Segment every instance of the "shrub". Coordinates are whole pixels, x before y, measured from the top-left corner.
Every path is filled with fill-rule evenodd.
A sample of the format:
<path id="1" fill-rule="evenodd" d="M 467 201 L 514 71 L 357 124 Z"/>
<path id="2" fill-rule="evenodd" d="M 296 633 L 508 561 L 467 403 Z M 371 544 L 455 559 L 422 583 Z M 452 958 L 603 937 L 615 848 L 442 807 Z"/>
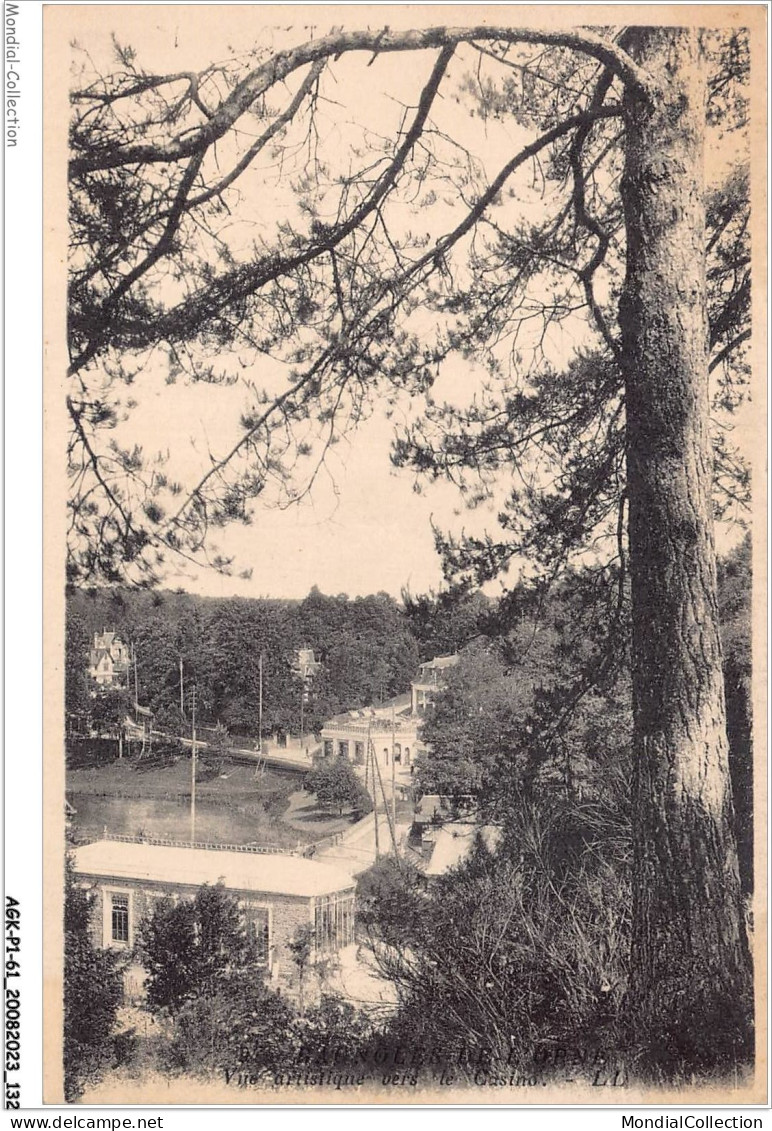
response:
<path id="1" fill-rule="evenodd" d="M 348 1002 L 326 994 L 318 1005 L 306 1011 L 294 1021 L 296 1056 L 297 1062 L 302 1066 L 346 1067 L 354 1065 L 364 1058 L 375 1033 L 373 1022 L 367 1013 Z"/>
<path id="2" fill-rule="evenodd" d="M 254 949 L 248 938 L 238 901 L 220 884 L 200 887 L 194 899 L 175 903 L 168 897 L 158 902 L 141 926 L 138 948 L 141 959 L 148 973 L 146 984 L 148 1003 L 153 1010 L 166 1009 L 177 1012 L 188 999 L 214 996 L 219 990 L 220 984 L 235 972 L 258 980 L 262 976 Z"/>
<path id="3" fill-rule="evenodd" d="M 344 808 L 366 813 L 372 810 L 371 799 L 348 759 L 341 755 L 336 758 L 323 758 L 319 760 L 312 771 L 306 777 L 305 787 L 310 792 L 316 794 L 319 804 L 326 808 L 337 808 L 340 814 Z"/>
<path id="4" fill-rule="evenodd" d="M 629 836 L 621 835 L 617 816 L 596 805 L 560 802 L 524 805 L 510 814 L 505 840 L 493 854 L 480 841 L 466 863 L 438 879 L 422 894 L 409 873 L 403 880 L 394 872 L 369 888 L 370 905 L 364 916 L 380 971 L 397 986 L 401 1006 L 387 1028 L 386 1039 L 395 1044 L 474 1050 L 529 1075 L 540 1050 L 556 1046 L 620 1048 L 620 1021 L 625 994 L 630 921 Z"/>
<path id="5" fill-rule="evenodd" d="M 171 1037 L 166 1053 L 168 1067 L 205 1074 L 243 1071 L 252 1074 L 277 1071 L 293 1057 L 297 1039 L 292 1028 L 295 1015 L 289 1003 L 259 980 L 235 974 L 221 979 L 214 993 L 206 998 L 200 997 L 186 1001 L 175 1015 Z"/>
<path id="6" fill-rule="evenodd" d="M 94 1080 L 111 1061 L 115 1052 L 113 1034 L 117 1010 L 122 999 L 122 978 L 116 954 L 93 946 L 90 934 L 91 905 L 87 893 L 76 887 L 70 860 L 66 865 L 64 924 L 64 1086 L 65 1098 L 69 1103 L 80 1095 L 86 1082 Z"/>

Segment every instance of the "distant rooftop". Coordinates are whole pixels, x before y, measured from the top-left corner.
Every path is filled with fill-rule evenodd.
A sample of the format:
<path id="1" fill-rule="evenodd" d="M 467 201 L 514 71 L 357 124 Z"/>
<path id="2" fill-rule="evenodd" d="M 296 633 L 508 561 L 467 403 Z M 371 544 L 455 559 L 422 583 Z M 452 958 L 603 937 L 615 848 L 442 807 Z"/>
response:
<path id="1" fill-rule="evenodd" d="M 452 655 L 439 656 L 420 664 L 421 671 L 428 669 L 435 670 L 440 670 L 457 665 L 459 661 L 459 654 L 450 654 Z"/>
<path id="2" fill-rule="evenodd" d="M 127 843 L 102 840 L 77 848 L 74 853 L 76 872 L 82 874 L 172 884 L 196 885 L 222 883 L 229 889 L 301 897 L 324 895 L 346 890 L 355 886 L 352 877 L 344 870 L 314 861 L 292 856 L 213 851 L 202 848 L 161 846 L 143 843 Z"/>
<path id="3" fill-rule="evenodd" d="M 393 713 L 397 727 L 401 725 L 404 715 L 408 714 L 411 703 L 411 697 L 409 693 L 403 693 L 381 704 L 364 707 L 347 711 L 331 717 L 325 722 L 326 727 L 346 725 L 355 722 L 367 724 L 369 722 L 377 729 L 382 729 L 387 722 L 390 727 Z"/>
<path id="4" fill-rule="evenodd" d="M 379 710 L 389 710 L 394 709 L 397 714 L 404 709 L 410 707 L 411 703 L 411 696 L 409 692 L 405 692 L 394 697 L 386 701 L 382 706 L 377 708 Z"/>
<path id="5" fill-rule="evenodd" d="M 393 717 L 396 730 L 402 728 L 407 730 L 416 727 L 415 718 L 411 715 L 412 701 L 412 694 L 406 691 L 379 705 L 371 705 L 335 715 L 325 722 L 325 728 L 335 729 L 343 727 L 371 725 L 374 731 L 382 731 L 386 725 L 390 726 Z M 459 660 L 458 654 L 437 657 L 421 664 L 419 677 L 412 681 L 412 687 L 435 690 L 438 685 L 437 673 L 457 664 Z"/>
<path id="6" fill-rule="evenodd" d="M 354 711 L 328 719 L 323 726 L 323 731 L 344 731 L 357 736 L 357 740 L 367 737 L 368 730 L 374 736 L 390 735 L 393 731 L 396 736 L 416 735 L 416 729 L 420 724 L 420 718 L 404 713 L 395 713 L 393 717 L 391 713 L 363 710 L 358 712 Z"/>
<path id="7" fill-rule="evenodd" d="M 456 822 L 444 825 L 436 834 L 431 857 L 424 871 L 427 876 L 443 875 L 463 862 L 471 851 L 478 833 L 489 851 L 494 851 L 501 839 L 501 830 L 496 826 L 487 825 L 483 826 L 464 822 Z"/>

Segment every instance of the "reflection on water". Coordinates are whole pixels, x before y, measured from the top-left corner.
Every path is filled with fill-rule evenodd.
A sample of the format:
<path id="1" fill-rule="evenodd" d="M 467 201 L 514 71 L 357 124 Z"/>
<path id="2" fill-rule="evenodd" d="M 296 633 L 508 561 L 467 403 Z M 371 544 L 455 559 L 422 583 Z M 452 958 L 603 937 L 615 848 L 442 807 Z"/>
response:
<path id="1" fill-rule="evenodd" d="M 105 829 L 113 834 L 189 840 L 191 831 L 189 800 L 147 799 L 96 797 L 79 793 L 68 794 L 68 800 L 76 810 L 73 823 L 80 839 L 93 838 L 102 835 Z M 260 806 L 256 805 L 246 812 L 200 799 L 196 806 L 196 840 L 217 843 L 243 844 L 253 842 L 264 844 L 285 843 L 288 838 L 281 835 Z"/>

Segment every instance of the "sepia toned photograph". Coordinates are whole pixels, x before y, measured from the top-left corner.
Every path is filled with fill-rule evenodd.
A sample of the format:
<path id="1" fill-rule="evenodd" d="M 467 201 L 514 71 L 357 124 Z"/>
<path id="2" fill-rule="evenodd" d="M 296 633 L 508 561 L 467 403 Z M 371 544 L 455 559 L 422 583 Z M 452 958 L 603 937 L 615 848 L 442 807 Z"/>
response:
<path id="1" fill-rule="evenodd" d="M 766 1102 L 765 448 L 766 444 L 766 10 L 759 6 L 567 7 L 55 4 L 44 9 L 45 199 L 45 1102 L 75 1104 L 757 1104 Z"/>

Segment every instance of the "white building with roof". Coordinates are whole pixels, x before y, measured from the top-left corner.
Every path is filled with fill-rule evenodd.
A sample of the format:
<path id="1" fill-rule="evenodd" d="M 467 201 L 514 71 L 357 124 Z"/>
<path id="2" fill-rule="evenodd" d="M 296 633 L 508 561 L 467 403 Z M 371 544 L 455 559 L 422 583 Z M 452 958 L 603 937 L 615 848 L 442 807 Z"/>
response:
<path id="1" fill-rule="evenodd" d="M 270 979 L 292 989 L 297 973 L 287 947 L 300 927 L 311 926 L 314 959 L 338 952 L 354 942 L 354 878 L 343 869 L 297 856 L 107 839 L 80 846 L 73 851 L 76 882 L 92 893 L 92 928 L 95 945 L 132 952 L 143 919 L 152 912 L 154 904 L 162 898 L 193 899 L 199 886 L 221 884 L 239 900 L 249 930 L 262 953 Z"/>
<path id="2" fill-rule="evenodd" d="M 366 762 L 370 762 L 374 754 L 385 777 L 385 785 L 387 792 L 393 768 L 395 778 L 402 784 L 409 783 L 417 755 L 426 749 L 419 736 L 420 720 L 409 714 L 375 708 L 365 708 L 335 716 L 326 722 L 321 733 L 324 756 L 329 757 L 347 757 L 364 775 Z M 366 757 L 370 746 L 370 758 Z"/>
<path id="3" fill-rule="evenodd" d="M 484 845 L 490 852 L 494 852 L 501 841 L 502 833 L 500 827 L 489 825 L 480 825 L 472 822 L 457 821 L 448 823 L 429 831 L 429 854 L 424 870 L 425 875 L 432 877 L 444 875 L 467 860 L 479 836 Z"/>
<path id="4" fill-rule="evenodd" d="M 459 660 L 458 653 L 437 657 L 420 665 L 418 678 L 411 683 L 411 713 L 418 716 L 425 714 L 427 707 L 436 693 L 445 686 L 446 674 L 448 669 L 456 665 Z"/>
<path id="5" fill-rule="evenodd" d="M 426 752 L 427 748 L 421 737 L 421 724 L 431 697 L 445 685 L 445 672 L 459 661 L 457 654 L 437 658 L 420 665 L 418 678 L 411 684 L 411 691 L 379 706 L 371 706 L 346 712 L 327 720 L 321 732 L 324 757 L 347 757 L 365 777 L 374 753 L 382 773 L 385 792 L 389 793 L 392 774 L 396 785 L 408 788 L 418 755 Z"/>

